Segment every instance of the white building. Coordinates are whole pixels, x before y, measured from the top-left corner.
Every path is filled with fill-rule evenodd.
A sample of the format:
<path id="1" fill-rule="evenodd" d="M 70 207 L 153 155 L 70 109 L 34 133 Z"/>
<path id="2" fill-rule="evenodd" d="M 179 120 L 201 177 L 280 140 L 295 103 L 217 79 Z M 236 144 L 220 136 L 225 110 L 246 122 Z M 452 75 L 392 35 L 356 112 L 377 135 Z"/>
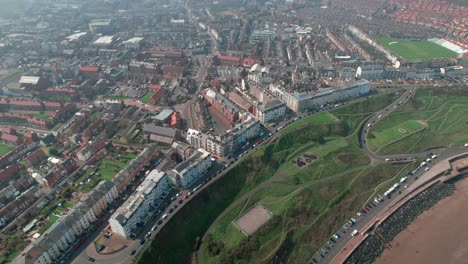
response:
<path id="1" fill-rule="evenodd" d="M 302 93 L 294 92 L 290 93 L 283 90 L 280 93 L 277 85 L 270 85 L 270 90 L 275 94 L 281 95 L 288 108 L 295 112 L 301 112 L 315 108 L 319 108 L 329 103 L 344 101 L 359 97 L 369 92 L 370 85 L 367 80 L 360 80 L 342 87 L 330 88 L 320 88 L 316 91 L 310 92 L 300 92 Z"/>
<path id="2" fill-rule="evenodd" d="M 248 81 L 259 85 L 271 83 L 272 79 L 271 80 L 270 67 L 268 66 L 262 66 L 258 64 L 254 64 L 249 71 L 248 77 Z"/>
<path id="3" fill-rule="evenodd" d="M 260 133 L 260 124 L 257 120 L 256 122 L 252 117 L 248 117 L 246 120 L 231 130 L 227 131 L 225 134 L 218 136 L 203 133 L 199 131 L 192 129 L 188 130 L 186 139 L 188 143 L 202 149 L 207 151 L 215 155 L 222 157 L 227 156 L 241 147 L 246 143 L 249 139 L 257 137 Z"/>
<path id="4" fill-rule="evenodd" d="M 18 264 L 21 263 L 28 263 L 47 264 L 58 263 L 61 258 L 67 255 L 76 241 L 80 239 L 83 234 L 87 231 L 96 220 L 94 213 L 89 207 L 79 202 L 66 216 L 60 219 L 55 223 L 43 234 L 28 246 L 23 251 L 12 263 Z"/>
<path id="5" fill-rule="evenodd" d="M 178 186 L 185 187 L 189 186 L 199 179 L 210 169 L 213 164 L 210 153 L 202 149 L 198 149 L 187 159 L 176 166 L 171 172 L 171 179 L 172 183 Z"/>
<path id="6" fill-rule="evenodd" d="M 143 227 L 147 219 L 155 209 L 159 206 L 159 202 L 169 193 L 170 188 L 168 178 L 166 174 L 155 169 L 150 173 L 131 196 L 127 200 L 124 204 L 117 209 L 111 217 L 109 221 L 112 231 L 125 237 L 130 237 L 134 230 L 139 226 Z"/>
<path id="7" fill-rule="evenodd" d="M 121 43 L 128 49 L 134 50 L 138 50 L 141 46 L 142 42 L 144 38 L 140 37 L 135 37 L 130 39 L 129 39 Z"/>
<path id="8" fill-rule="evenodd" d="M 268 102 L 257 105 L 256 110 L 256 116 L 259 121 L 263 123 L 269 123 L 269 122 L 283 118 L 286 112 L 286 104 L 283 102 L 279 100 L 275 100 Z"/>

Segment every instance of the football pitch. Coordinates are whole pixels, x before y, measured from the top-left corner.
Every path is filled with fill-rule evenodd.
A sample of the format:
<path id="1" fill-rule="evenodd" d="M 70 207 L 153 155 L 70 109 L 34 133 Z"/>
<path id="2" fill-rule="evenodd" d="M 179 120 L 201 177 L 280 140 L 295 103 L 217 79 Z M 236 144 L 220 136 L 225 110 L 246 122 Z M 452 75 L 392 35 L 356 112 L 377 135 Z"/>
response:
<path id="1" fill-rule="evenodd" d="M 394 54 L 404 59 L 409 60 L 426 60 L 438 58 L 451 58 L 456 57 L 456 53 L 452 51 L 427 40 L 413 40 L 397 39 L 386 37 L 382 37 L 377 39 L 378 44 L 379 43 Z"/>

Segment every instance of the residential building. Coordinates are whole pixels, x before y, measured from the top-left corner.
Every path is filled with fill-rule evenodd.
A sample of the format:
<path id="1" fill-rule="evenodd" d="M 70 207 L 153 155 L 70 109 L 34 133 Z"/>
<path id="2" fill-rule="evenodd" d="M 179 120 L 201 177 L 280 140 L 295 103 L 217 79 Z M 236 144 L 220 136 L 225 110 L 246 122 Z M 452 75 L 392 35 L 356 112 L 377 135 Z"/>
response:
<path id="1" fill-rule="evenodd" d="M 151 141 L 154 141 L 171 145 L 173 141 L 175 136 L 176 130 L 172 128 L 157 126 L 149 124 L 144 124 L 143 128 L 143 132 L 148 136 Z"/>
<path id="2" fill-rule="evenodd" d="M 270 67 L 268 66 L 262 66 L 258 64 L 254 64 L 249 71 L 248 77 L 248 81 L 259 85 L 271 83 L 272 79 L 271 80 Z"/>
<path id="3" fill-rule="evenodd" d="M 170 188 L 168 178 L 166 174 L 155 169 L 156 170 L 151 171 L 145 179 L 132 195 L 127 200 L 124 204 L 117 209 L 111 217 L 109 221 L 112 231 L 125 237 L 130 237 L 137 227 L 143 227 L 146 221 L 154 210 L 159 206 L 159 204 L 169 192 Z"/>
<path id="4" fill-rule="evenodd" d="M 225 133 L 225 134 L 218 136 L 203 133 L 193 129 L 188 130 L 186 139 L 188 143 L 197 147 L 205 150 L 215 155 L 222 157 L 227 156 L 238 150 L 240 148 L 249 140 L 256 137 L 260 134 L 260 123 L 249 116 L 245 121 Z"/>
<path id="5" fill-rule="evenodd" d="M 295 112 L 303 112 L 310 109 L 323 107 L 325 104 L 353 99 L 368 93 L 370 85 L 367 80 L 360 80 L 342 87 L 330 88 L 319 88 L 318 90 L 311 92 L 294 92 L 290 93 L 283 90 L 282 98 L 288 107 Z M 270 85 L 270 89 L 274 94 L 278 94 L 278 87 L 274 85 Z"/>
<path id="6" fill-rule="evenodd" d="M 180 163 L 173 169 L 169 175 L 171 179 L 171 182 L 177 186 L 184 187 L 188 187 L 202 177 L 211 167 L 213 163 L 210 153 L 202 149 L 197 149 L 199 150 L 194 151 L 192 155 L 187 159 Z"/>
<path id="7" fill-rule="evenodd" d="M 270 102 L 260 103 L 256 108 L 256 116 L 259 121 L 263 123 L 267 123 L 280 119 L 284 117 L 286 112 L 286 105 L 285 103 L 281 101 L 276 99 L 277 100 L 268 101 Z"/>

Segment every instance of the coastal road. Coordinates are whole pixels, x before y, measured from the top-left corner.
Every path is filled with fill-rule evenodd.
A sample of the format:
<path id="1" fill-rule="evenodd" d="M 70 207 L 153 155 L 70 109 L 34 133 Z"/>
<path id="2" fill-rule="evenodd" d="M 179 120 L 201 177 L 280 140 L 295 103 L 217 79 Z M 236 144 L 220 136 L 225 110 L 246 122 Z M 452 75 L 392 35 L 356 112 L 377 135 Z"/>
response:
<path id="1" fill-rule="evenodd" d="M 441 160 L 467 152 L 467 149 L 463 147 L 445 148 L 438 148 L 418 153 L 380 156 L 371 151 L 368 146 L 366 141 L 367 135 L 374 125 L 409 100 L 415 93 L 415 88 L 407 88 L 397 100 L 380 111 L 375 113 L 361 124 L 359 141 L 360 146 L 371 159 L 377 163 L 397 161 L 406 161 L 411 162 L 418 158 L 425 158 L 436 153 L 438 156 L 437 160 Z M 393 203 L 392 199 L 383 198 L 385 199 L 380 203 L 371 202 L 375 205 L 367 213 L 362 216 L 355 215 L 356 223 L 347 230 L 343 228 L 337 232 L 342 238 L 338 239 L 336 243 L 330 243 L 331 247 L 323 247 L 316 252 L 308 263 L 329 263 L 334 259 L 333 263 L 342 263 L 334 258 L 343 248 L 350 247 L 357 247 L 357 245 L 348 244 L 352 237 L 349 233 L 353 230 L 359 230 L 366 225 L 377 215 L 385 211 L 388 205 Z M 414 175 L 408 178 L 405 184 L 409 188 L 416 178 L 424 174 L 425 171 L 421 169 Z M 362 236 L 362 241 L 366 238 Z"/>

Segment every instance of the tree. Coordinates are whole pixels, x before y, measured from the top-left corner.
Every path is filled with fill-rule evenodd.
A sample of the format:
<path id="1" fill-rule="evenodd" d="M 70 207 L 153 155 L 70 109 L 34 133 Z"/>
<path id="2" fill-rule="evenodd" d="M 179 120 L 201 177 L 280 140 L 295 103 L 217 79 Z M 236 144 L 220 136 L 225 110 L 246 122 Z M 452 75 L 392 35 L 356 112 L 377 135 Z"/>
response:
<path id="1" fill-rule="evenodd" d="M 49 151 L 49 154 L 53 156 L 61 156 L 60 152 L 56 149 L 55 148 L 51 148 Z"/>

